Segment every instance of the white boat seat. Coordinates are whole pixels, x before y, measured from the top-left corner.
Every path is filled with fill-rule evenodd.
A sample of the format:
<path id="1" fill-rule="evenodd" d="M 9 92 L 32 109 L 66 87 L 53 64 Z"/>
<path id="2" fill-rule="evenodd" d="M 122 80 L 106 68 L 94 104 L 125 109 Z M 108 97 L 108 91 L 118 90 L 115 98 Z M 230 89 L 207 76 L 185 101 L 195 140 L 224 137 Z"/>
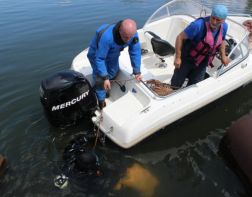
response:
<path id="1" fill-rule="evenodd" d="M 167 67 L 167 63 L 166 65 L 164 58 L 165 56 L 174 55 L 175 51 L 175 49 L 170 43 L 165 40 L 161 39 L 159 36 L 154 33 L 150 31 L 146 31 L 145 33 L 146 37 L 150 40 L 154 54 L 159 58 L 160 62 L 158 65 L 160 67 Z"/>

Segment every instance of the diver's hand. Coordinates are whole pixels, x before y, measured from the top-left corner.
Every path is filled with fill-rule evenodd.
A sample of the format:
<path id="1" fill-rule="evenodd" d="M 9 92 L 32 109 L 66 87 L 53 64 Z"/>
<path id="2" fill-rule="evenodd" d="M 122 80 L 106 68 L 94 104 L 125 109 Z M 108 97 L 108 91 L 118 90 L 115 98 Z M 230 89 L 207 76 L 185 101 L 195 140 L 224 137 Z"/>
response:
<path id="1" fill-rule="evenodd" d="M 105 80 L 104 81 L 104 89 L 107 91 L 111 89 L 111 85 L 109 80 L 107 79 Z"/>
<path id="2" fill-rule="evenodd" d="M 142 78 L 141 74 L 137 74 L 136 73 L 135 78 L 137 81 L 141 81 L 142 79 Z"/>
<path id="3" fill-rule="evenodd" d="M 182 61 L 181 58 L 177 57 L 176 57 L 174 61 L 174 64 L 175 68 L 179 69 Z"/>

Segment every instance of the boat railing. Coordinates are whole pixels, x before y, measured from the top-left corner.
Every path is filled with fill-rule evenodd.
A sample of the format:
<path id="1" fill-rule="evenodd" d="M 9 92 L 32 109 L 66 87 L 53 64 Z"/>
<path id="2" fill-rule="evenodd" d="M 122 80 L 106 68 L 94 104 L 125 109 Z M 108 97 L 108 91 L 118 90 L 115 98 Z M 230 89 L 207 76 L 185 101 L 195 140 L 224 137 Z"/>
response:
<path id="1" fill-rule="evenodd" d="M 233 61 L 230 62 L 230 65 L 227 65 L 225 68 L 223 64 L 221 64 L 217 70 L 216 76 L 214 77 L 218 77 L 220 76 L 237 65 L 241 62 L 248 57 L 249 53 L 248 42 L 248 37 L 249 33 L 242 25 L 235 21 L 230 18 L 227 18 L 227 22 L 231 25 L 235 25 L 243 30 L 243 32 L 241 32 L 239 31 L 239 35 L 241 34 L 239 41 L 236 45 L 236 46 L 233 47 L 228 56 L 229 59 Z M 238 51 L 239 51 L 241 55 L 239 59 L 235 59 L 231 58 L 237 50 Z M 235 27 L 236 31 L 238 31 L 237 29 L 236 29 Z M 232 35 L 229 36 L 232 37 Z M 239 14 L 238 16 L 240 16 Z M 245 47 L 245 51 L 244 49 Z"/>
<path id="2" fill-rule="evenodd" d="M 236 66 L 247 58 L 249 54 L 248 43 L 247 44 L 248 36 L 249 33 L 247 32 L 243 37 L 242 41 L 235 46 L 231 51 L 228 56 L 229 59 L 231 59 L 231 57 L 238 48 L 241 53 L 241 58 L 240 58 L 235 61 L 235 60 L 231 62 L 230 61 L 230 65 L 228 65 L 227 64 L 226 69 L 222 63 L 218 69 L 216 76 L 217 77 L 221 76 L 222 75 L 229 70 Z M 242 44 L 244 44 L 244 45 L 247 49 L 245 53 L 244 54 L 244 50 L 242 48 Z M 244 43 L 245 42 L 247 43 Z"/>
<path id="3" fill-rule="evenodd" d="M 227 15 L 232 16 L 248 17 L 252 17 L 250 14 L 242 13 L 230 13 Z"/>

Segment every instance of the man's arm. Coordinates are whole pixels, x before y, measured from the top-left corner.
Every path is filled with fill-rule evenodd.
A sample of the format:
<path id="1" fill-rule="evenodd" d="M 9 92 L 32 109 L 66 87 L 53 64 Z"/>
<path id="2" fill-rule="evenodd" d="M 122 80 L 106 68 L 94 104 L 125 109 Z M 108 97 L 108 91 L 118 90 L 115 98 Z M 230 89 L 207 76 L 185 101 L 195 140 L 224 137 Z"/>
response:
<path id="1" fill-rule="evenodd" d="M 175 68 L 180 68 L 181 62 L 182 62 L 181 57 L 182 49 L 184 40 L 187 39 L 187 36 L 185 32 L 184 31 L 182 32 L 177 36 L 175 46 L 175 58 L 174 62 Z"/>
<path id="2" fill-rule="evenodd" d="M 227 57 L 225 52 L 226 46 L 225 42 L 222 42 L 220 49 L 221 60 L 222 62 L 225 66 L 228 65 L 229 61 L 228 57 Z"/>
<path id="3" fill-rule="evenodd" d="M 225 48 L 226 50 L 226 42 L 224 40 L 225 40 L 228 28 L 228 27 L 227 23 L 223 23 L 223 37 L 223 41 L 220 48 L 220 54 L 222 63 L 226 66 L 227 64 L 228 66 L 229 60 L 226 55 Z"/>
<path id="4" fill-rule="evenodd" d="M 96 57 L 95 62 L 97 66 L 97 72 L 96 74 L 104 80 L 104 81 L 103 85 L 105 90 L 109 90 L 111 87 L 107 70 L 105 63 L 106 58 L 108 54 L 110 47 L 109 37 L 108 39 L 106 36 L 102 36 L 99 42 L 96 52 Z"/>
<path id="5" fill-rule="evenodd" d="M 109 43 L 107 42 L 102 42 L 100 41 L 98 48 L 96 50 L 96 54 L 95 61 L 97 68 L 97 73 L 95 73 L 101 77 L 104 77 L 108 75 L 108 73 L 106 67 L 105 61 L 109 50 Z"/>
<path id="6" fill-rule="evenodd" d="M 137 81 L 140 81 L 141 79 L 141 73 L 140 69 L 141 63 L 141 49 L 138 34 L 136 33 L 133 37 L 133 39 L 130 45 L 129 46 L 129 52 L 132 68 L 133 66 L 133 74 L 134 74 Z"/>

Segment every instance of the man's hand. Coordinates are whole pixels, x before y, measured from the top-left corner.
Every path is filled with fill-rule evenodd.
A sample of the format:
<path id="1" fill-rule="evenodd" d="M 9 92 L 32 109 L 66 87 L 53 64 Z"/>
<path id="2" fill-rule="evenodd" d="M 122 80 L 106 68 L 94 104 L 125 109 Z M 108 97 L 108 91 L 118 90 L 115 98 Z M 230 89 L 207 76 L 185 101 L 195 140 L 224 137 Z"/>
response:
<path id="1" fill-rule="evenodd" d="M 225 42 L 222 42 L 220 49 L 221 59 L 222 65 L 223 63 L 225 67 L 226 66 L 228 65 L 229 61 L 228 57 L 226 55 L 226 51 L 225 53 L 226 50 L 226 46 Z"/>
<path id="2" fill-rule="evenodd" d="M 107 79 L 105 80 L 104 81 L 104 89 L 107 91 L 111 89 L 111 85 L 109 80 Z"/>
<path id="3" fill-rule="evenodd" d="M 142 78 L 141 74 L 136 74 L 135 77 L 136 80 L 138 81 L 142 80 Z"/>
<path id="4" fill-rule="evenodd" d="M 175 55 L 174 64 L 175 68 L 179 69 L 181 65 L 182 62 L 181 57 L 182 54 L 180 53 L 182 53 L 183 41 L 187 39 L 188 38 L 185 32 L 184 31 L 182 32 L 176 37 L 175 48 Z"/>
<path id="5" fill-rule="evenodd" d="M 221 59 L 221 62 L 225 65 L 223 66 L 227 66 L 229 63 L 230 62 L 227 56 L 225 55 L 223 55 Z"/>
<path id="6" fill-rule="evenodd" d="M 179 69 L 182 61 L 181 62 L 181 58 L 177 57 L 176 57 L 174 61 L 174 64 L 175 68 Z"/>

